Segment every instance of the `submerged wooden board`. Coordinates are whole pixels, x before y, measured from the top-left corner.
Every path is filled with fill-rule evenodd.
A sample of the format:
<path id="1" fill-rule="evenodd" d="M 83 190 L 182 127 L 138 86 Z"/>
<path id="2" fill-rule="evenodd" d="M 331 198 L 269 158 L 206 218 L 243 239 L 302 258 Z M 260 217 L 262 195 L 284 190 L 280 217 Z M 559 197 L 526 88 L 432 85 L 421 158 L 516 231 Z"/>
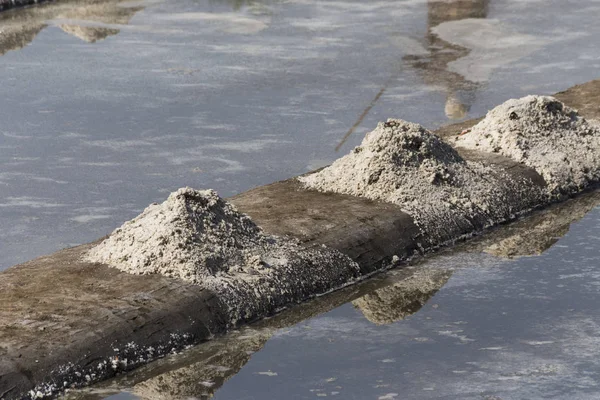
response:
<path id="1" fill-rule="evenodd" d="M 90 366 L 102 359 L 122 353 L 128 342 L 169 350 L 207 339 L 225 329 L 225 306 L 210 293 L 194 286 L 160 276 L 131 276 L 106 266 L 81 262 L 81 256 L 92 244 L 61 251 L 0 272 L 0 399 L 20 398 L 21 394 L 39 384 L 61 376 L 55 369 L 68 362 Z M 394 255 L 409 255 L 415 249 L 419 240 L 419 231 L 410 217 L 395 206 L 348 196 L 301 190 L 295 181 L 284 181 L 254 189 L 230 199 L 269 233 L 297 237 L 308 245 L 325 244 L 348 254 L 360 264 L 363 274 L 374 272 Z M 559 98 L 591 118 L 600 117 L 600 81 L 594 81 L 559 94 Z M 543 179 L 533 170 L 504 158 L 469 152 L 463 156 L 500 166 L 513 174 L 531 178 L 536 185 L 544 185 Z M 439 129 L 436 133 L 443 135 L 456 134 L 471 122 Z"/>

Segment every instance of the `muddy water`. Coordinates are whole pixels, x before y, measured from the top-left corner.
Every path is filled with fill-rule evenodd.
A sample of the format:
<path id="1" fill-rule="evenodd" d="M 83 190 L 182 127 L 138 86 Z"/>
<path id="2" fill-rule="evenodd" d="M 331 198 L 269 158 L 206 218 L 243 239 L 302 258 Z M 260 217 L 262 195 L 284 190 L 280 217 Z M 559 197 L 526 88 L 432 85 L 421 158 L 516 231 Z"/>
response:
<path id="1" fill-rule="evenodd" d="M 531 93 L 549 94 L 598 77 L 600 61 L 598 2 L 490 0 L 270 1 L 169 0 L 152 2 L 68 0 L 0 14 L 0 269 L 67 246 L 97 239 L 180 186 L 212 187 L 225 196 L 325 165 L 354 146 L 381 118 L 398 117 L 435 127 L 454 120 L 478 116 L 505 99 Z M 413 270 L 398 271 L 355 289 L 215 341 L 89 393 L 78 393 L 74 397 L 167 398 L 267 399 L 333 397 L 348 399 L 496 399 L 598 398 L 598 275 L 598 232 L 600 215 L 593 199 L 565 213 L 548 214 L 531 229 L 526 226 L 464 251 L 439 257 Z M 571 217 L 583 218 L 564 237 Z M 532 257 L 502 259 L 541 253 Z"/>

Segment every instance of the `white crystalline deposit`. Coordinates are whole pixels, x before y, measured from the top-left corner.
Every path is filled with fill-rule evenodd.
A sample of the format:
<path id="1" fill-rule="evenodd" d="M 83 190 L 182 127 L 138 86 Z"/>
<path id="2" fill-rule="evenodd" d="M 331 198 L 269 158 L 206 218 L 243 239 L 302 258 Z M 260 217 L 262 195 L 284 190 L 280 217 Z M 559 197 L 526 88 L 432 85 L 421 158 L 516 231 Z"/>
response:
<path id="1" fill-rule="evenodd" d="M 474 162 L 467 162 L 449 145 L 420 125 L 400 120 L 391 119 L 384 123 L 379 123 L 376 129 L 367 135 L 361 144 L 349 154 L 337 160 L 327 168 L 298 179 L 307 187 L 321 191 L 348 194 L 397 204 L 415 219 L 419 226 L 438 241 L 455 239 L 458 233 L 475 230 L 469 225 L 473 219 L 483 220 L 489 225 L 508 219 L 539 202 L 539 193 L 532 191 L 531 187 L 513 179 L 505 172 Z"/>
<path id="2" fill-rule="evenodd" d="M 209 284 L 213 287 L 229 285 L 232 279 L 255 280 L 257 276 L 264 277 L 263 281 L 268 281 L 269 276 L 274 279 L 292 269 L 304 266 L 314 267 L 313 275 L 317 275 L 320 268 L 329 268 L 337 273 L 344 269 L 353 275 L 359 267 L 347 257 L 336 251 L 327 248 L 307 249 L 294 240 L 267 235 L 247 216 L 237 211 L 235 207 L 221 198 L 212 190 L 201 191 L 188 188 L 183 188 L 171 194 L 165 202 L 148 206 L 142 214 L 118 228 L 106 239 L 87 254 L 88 261 L 103 263 L 133 274 L 161 274 L 195 283 Z M 216 283 L 215 278 L 223 279 L 223 285 Z"/>
<path id="3" fill-rule="evenodd" d="M 470 132 L 456 138 L 456 146 L 501 154 L 534 168 L 546 181 L 552 194 L 569 193 L 580 191 L 600 178 L 600 128 L 596 122 L 588 122 L 575 111 L 554 98 L 545 96 L 528 96 L 523 98 L 509 100 L 489 112 L 484 119 L 472 128 Z"/>

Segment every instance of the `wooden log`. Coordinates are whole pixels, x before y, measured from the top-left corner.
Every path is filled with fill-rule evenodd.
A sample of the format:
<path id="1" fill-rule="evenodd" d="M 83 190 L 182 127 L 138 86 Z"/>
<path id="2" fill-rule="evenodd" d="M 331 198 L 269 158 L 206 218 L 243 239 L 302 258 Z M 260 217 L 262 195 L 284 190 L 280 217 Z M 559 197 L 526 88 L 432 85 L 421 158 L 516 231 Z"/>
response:
<path id="1" fill-rule="evenodd" d="M 83 385 L 110 377 L 119 371 L 133 368 L 171 351 L 209 339 L 214 335 L 224 332 L 227 326 L 227 305 L 212 293 L 195 286 L 161 276 L 133 276 L 104 265 L 92 264 L 81 261 L 81 257 L 94 243 L 60 251 L 11 268 L 0 273 L 0 399 L 21 398 L 34 388 L 42 394 L 55 392 L 63 388 L 63 384 Z M 296 236 L 308 246 L 325 244 L 345 253 L 358 262 L 363 275 L 368 275 L 388 265 L 393 256 L 410 256 L 425 239 L 410 216 L 395 206 L 344 195 L 319 193 L 300 189 L 294 179 L 257 188 L 229 199 L 248 215 L 269 234 Z M 580 110 L 587 118 L 598 118 L 600 114 L 600 81 L 593 81 L 558 94 L 559 99 Z M 503 157 L 463 151 L 464 158 L 498 166 L 516 177 L 529 179 L 533 186 L 542 186 L 546 183 L 535 171 Z M 476 121 L 441 128 L 436 133 L 441 136 L 455 135 Z M 464 230 L 473 229 L 479 223 L 473 220 L 473 225 L 465 225 Z"/>

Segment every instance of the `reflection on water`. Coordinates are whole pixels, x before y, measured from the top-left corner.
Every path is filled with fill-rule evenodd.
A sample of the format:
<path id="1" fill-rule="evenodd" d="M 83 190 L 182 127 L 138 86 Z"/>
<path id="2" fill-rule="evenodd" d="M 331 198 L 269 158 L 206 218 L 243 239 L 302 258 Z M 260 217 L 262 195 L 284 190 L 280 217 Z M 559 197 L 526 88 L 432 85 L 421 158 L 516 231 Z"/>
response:
<path id="1" fill-rule="evenodd" d="M 329 311 L 351 301 L 375 324 L 390 323 L 416 313 L 450 277 L 452 271 L 418 271 L 409 268 L 396 274 L 369 281 L 357 287 L 348 288 L 299 306 L 275 316 L 195 347 L 181 355 L 161 360 L 108 383 L 100 384 L 98 387 L 68 394 L 67 399 L 74 400 L 90 400 L 105 397 L 107 393 L 112 394 L 124 389 L 137 398 L 147 400 L 163 399 L 168 400 L 193 398 L 206 399 L 212 398 L 217 390 L 223 386 L 227 380 L 239 372 L 250 359 L 253 354 L 261 350 L 267 342 L 277 332 Z M 276 376 L 274 371 L 260 371 L 257 375 Z"/>
<path id="2" fill-rule="evenodd" d="M 162 3 L 138 16 L 128 31 L 98 46 L 70 46 L 73 41 L 56 29 L 48 29 L 26 53 L 1 57 L 6 68 L 2 83 L 8 100 L 0 108 L 4 112 L 0 180 L 3 230 L 0 234 L 4 267 L 73 243 L 95 239 L 136 214 L 143 207 L 179 186 L 216 187 L 227 195 L 303 172 L 308 159 L 332 161 L 332 147 L 350 125 L 366 116 L 364 126 L 374 126 L 375 118 L 400 117 L 432 125 L 444 122 L 435 113 L 445 107 L 447 116 L 460 119 L 472 105 L 476 113 L 506 97 L 521 93 L 515 75 L 538 91 L 554 92 L 596 74 L 597 52 L 584 40 L 562 42 L 548 51 L 564 63 L 561 70 L 540 56 L 510 70 L 510 80 L 494 79 L 487 90 L 481 80 L 448 65 L 474 56 L 464 36 L 488 27 L 497 28 L 477 45 L 486 51 L 496 32 L 510 32 L 510 25 L 525 29 L 510 7 L 523 7 L 535 18 L 530 2 L 514 2 L 495 10 L 496 22 L 489 22 L 487 1 L 320 1 L 290 0 L 268 8 L 251 1 L 187 0 Z M 458 328 L 439 327 L 461 322 L 442 319 L 456 310 L 459 296 L 478 297 L 467 312 L 475 312 L 490 297 L 456 287 L 461 276 L 463 256 L 450 252 L 412 268 L 397 270 L 356 287 L 349 288 L 162 361 L 89 392 L 70 394 L 76 398 L 102 398 L 121 389 L 144 398 L 226 397 L 237 388 L 255 392 L 280 378 L 285 395 L 267 398 L 306 398 L 291 388 L 304 370 L 319 369 L 320 377 L 335 369 L 302 357 L 312 349 L 325 355 L 334 342 L 333 360 L 343 365 L 339 377 L 366 386 L 361 376 L 385 374 L 379 366 L 394 366 L 387 352 L 418 353 L 412 361 L 432 364 L 437 350 L 445 363 L 453 343 L 442 342 L 441 336 L 465 346 L 471 339 Z M 124 1 L 63 1 L 0 15 L 0 54 L 25 46 L 49 24 L 91 43 L 113 35 L 143 7 Z M 481 252 L 509 258 L 542 253 L 567 231 L 570 223 L 598 204 L 597 194 L 590 194 L 461 247 L 466 251 L 483 258 Z M 545 29 L 551 24 L 575 31 L 581 19 L 592 20 L 597 6 L 589 3 L 574 22 L 540 20 L 523 35 L 512 34 L 508 50 L 543 37 L 555 41 L 565 37 Z M 405 65 L 415 66 L 423 85 L 397 67 L 398 47 L 384 38 L 400 24 L 405 38 L 413 38 L 425 10 L 429 18 L 424 48 L 418 41 L 400 39 Z M 433 374 L 409 377 L 416 383 L 442 376 L 459 383 L 469 364 L 448 372 L 429 366 Z M 547 293 L 536 293 L 538 276 L 530 277 L 536 288 L 526 288 L 525 294 L 546 301 Z M 425 312 L 432 321 L 417 336 L 415 323 Z M 415 344 L 440 343 L 426 358 Z M 497 301 L 491 311 L 514 313 L 520 311 Z M 399 362 L 390 379 L 404 384 Z M 545 70 L 549 64 L 557 82 L 549 86 Z M 385 391 L 385 384 L 378 375 L 369 384 Z M 487 333 L 488 339 L 503 335 L 511 341 L 515 337 L 500 331 Z M 440 314 L 430 314 L 433 297 L 440 305 Z M 261 356 L 273 363 L 254 371 Z M 482 315 L 469 321 L 482 331 Z M 452 291 L 455 303 L 438 301 Z M 88 74 L 95 66 L 109 66 L 97 74 Z M 429 393 L 429 382 L 423 383 L 422 393 Z M 373 389 L 367 396 L 353 398 L 377 398 Z M 536 74 L 512 74 L 522 69 Z M 321 347 L 311 345 L 326 336 Z M 512 327 L 520 322 L 518 318 L 507 322 Z M 500 65 L 495 57 L 487 67 Z M 392 390 L 380 394 L 393 399 Z M 25 111 L 21 104 L 35 104 Z M 480 104 L 472 102 L 478 92 Z M 506 359 L 494 363 L 504 367 Z"/>
<path id="3" fill-rule="evenodd" d="M 216 390 L 224 384 L 227 379 L 239 371 L 249 360 L 252 354 L 260 350 L 271 336 L 271 331 L 267 329 L 257 331 L 250 331 L 246 334 L 237 332 L 229 340 L 219 341 L 213 347 L 209 342 L 200 354 L 196 354 L 195 358 L 200 361 L 190 363 L 142 381 L 133 386 L 132 392 L 141 399 L 153 400 L 160 399 L 181 399 L 193 397 L 200 398 L 211 398 Z"/>
<path id="4" fill-rule="evenodd" d="M 425 51 L 419 45 L 406 38 L 392 38 L 402 47 L 408 48 L 415 47 L 416 54 L 408 54 L 403 57 L 407 64 L 419 72 L 424 82 L 431 87 L 438 88 L 446 92 L 445 113 L 449 119 L 460 119 L 465 118 L 474 100 L 475 91 L 481 84 L 470 81 L 460 74 L 450 71 L 448 67 L 450 63 L 468 55 L 471 49 L 447 42 L 434 33 L 432 29 L 445 22 L 474 18 L 487 18 L 489 0 L 428 0 L 427 5 L 428 16 L 427 23 L 427 33 L 426 37 L 427 47 Z M 336 152 L 340 149 L 368 115 L 397 76 L 391 76 L 359 116 L 343 137 L 336 147 Z"/>
<path id="5" fill-rule="evenodd" d="M 587 212 L 600 205 L 600 191 L 589 193 L 537 213 L 514 224 L 502 227 L 491 234 L 466 243 L 432 258 L 419 261 L 412 266 L 377 277 L 360 285 L 339 291 L 286 311 L 278 315 L 193 348 L 180 355 L 161 360 L 117 379 L 94 388 L 69 394 L 69 399 L 95 399 L 127 389 L 128 396 L 143 399 L 163 399 L 210 398 L 251 360 L 252 355 L 262 350 L 269 340 L 276 336 L 299 327 L 304 322 L 329 312 L 348 302 L 361 312 L 366 320 L 378 326 L 402 324 L 406 318 L 418 312 L 449 280 L 454 272 L 467 267 L 465 254 L 484 251 L 504 257 L 513 257 L 519 255 L 537 255 L 551 247 L 560 237 L 568 232 L 570 224 L 584 217 Z M 456 339 L 467 344 L 471 339 L 452 330 L 439 333 Z M 255 373 L 269 377 L 277 376 L 276 372 L 268 370 Z M 277 355 L 282 358 L 294 357 L 294 353 Z M 349 348 L 349 354 L 342 357 L 351 357 L 353 349 Z"/>
<path id="6" fill-rule="evenodd" d="M 415 313 L 421 308 L 450 277 L 451 271 L 416 271 L 378 284 L 389 285 L 373 291 L 368 289 L 347 291 L 335 295 L 335 300 L 325 302 L 317 301 L 304 307 L 300 310 L 292 310 L 268 321 L 263 321 L 254 327 L 235 332 L 227 337 L 199 346 L 186 357 L 184 365 L 142 380 L 131 387 L 131 391 L 140 399 L 182 399 L 191 397 L 210 398 L 229 378 L 237 373 L 250 359 L 252 354 L 260 350 L 277 330 L 292 326 L 306 319 L 326 312 L 368 290 L 369 293 L 360 297 L 353 302 L 371 322 L 378 324 L 395 322 Z M 262 371 L 258 374 L 269 376 L 277 374 L 271 371 Z M 398 282 L 390 284 L 396 278 Z"/>
<path id="7" fill-rule="evenodd" d="M 429 85 L 443 89 L 446 93 L 445 113 L 449 119 L 461 119 L 466 116 L 474 100 L 474 96 L 479 84 L 468 80 L 463 76 L 449 70 L 448 65 L 452 62 L 469 55 L 470 49 L 453 44 L 443 40 L 437 35 L 432 32 L 433 28 L 445 22 L 474 18 L 486 18 L 488 13 L 489 0 L 465 0 L 443 1 L 428 0 L 428 9 L 427 54 L 408 55 L 404 58 L 409 64 L 418 70 L 424 82 Z"/>
<path id="8" fill-rule="evenodd" d="M 360 310 L 365 317 L 371 322 L 378 325 L 385 325 L 400 321 L 409 316 L 419 311 L 451 277 L 451 271 L 424 270 L 389 286 L 384 287 L 353 301 L 353 305 Z"/>
<path id="9" fill-rule="evenodd" d="M 571 223 L 579 220 L 600 204 L 600 192 L 596 191 L 579 196 L 576 200 L 570 200 L 563 204 L 546 209 L 535 214 L 522 221 L 518 221 L 503 228 L 485 238 L 485 236 L 474 242 L 466 244 L 470 251 L 481 251 L 499 257 L 510 259 L 529 256 L 539 256 L 558 242 L 558 240 L 569 232 Z"/>
<path id="10" fill-rule="evenodd" d="M 127 6 L 127 0 L 86 0 L 64 1 L 46 3 L 33 7 L 8 11 L 0 14 L 0 56 L 11 50 L 18 50 L 32 42 L 38 33 L 48 26 L 50 20 L 74 20 L 85 21 L 85 23 L 64 23 L 59 25 L 60 29 L 67 33 L 87 42 L 93 43 L 119 33 L 119 29 L 114 27 L 94 26 L 98 24 L 121 25 L 126 25 L 135 14 L 144 8 L 143 6 Z"/>

